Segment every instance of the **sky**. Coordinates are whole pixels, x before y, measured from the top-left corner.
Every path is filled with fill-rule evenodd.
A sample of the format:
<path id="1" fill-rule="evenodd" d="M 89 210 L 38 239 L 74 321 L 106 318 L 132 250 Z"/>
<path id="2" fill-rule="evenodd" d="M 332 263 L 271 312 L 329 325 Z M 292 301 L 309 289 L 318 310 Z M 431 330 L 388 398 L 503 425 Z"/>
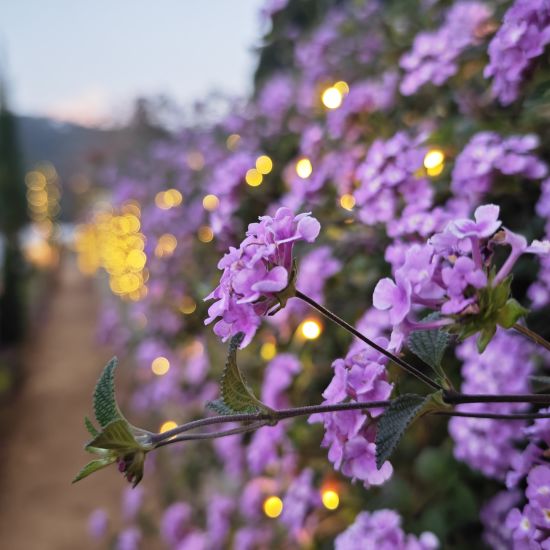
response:
<path id="1" fill-rule="evenodd" d="M 133 97 L 166 94 L 184 107 L 202 99 L 210 92 L 215 90 L 231 95 L 242 96 L 250 93 L 256 60 L 254 49 L 259 43 L 264 30 L 259 13 L 264 0 L 0 0 L 0 74 L 8 78 L 11 109 L 20 114 L 47 116 L 88 125 L 105 124 L 127 111 Z"/>

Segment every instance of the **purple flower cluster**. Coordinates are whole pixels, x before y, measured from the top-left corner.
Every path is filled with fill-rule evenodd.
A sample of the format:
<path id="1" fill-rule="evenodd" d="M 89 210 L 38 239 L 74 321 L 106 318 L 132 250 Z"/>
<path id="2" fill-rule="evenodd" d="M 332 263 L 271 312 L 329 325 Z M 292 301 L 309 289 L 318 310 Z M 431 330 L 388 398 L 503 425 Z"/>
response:
<path id="1" fill-rule="evenodd" d="M 545 47 L 550 41 L 550 5 L 547 0 L 516 0 L 504 16 L 503 23 L 489 45 L 488 52 L 490 60 L 484 72 L 485 77 L 493 77 L 493 92 L 502 105 L 508 105 L 518 98 L 521 86 L 525 79 L 535 59 L 543 54 Z"/>
<path id="2" fill-rule="evenodd" d="M 437 30 L 433 32 L 421 32 L 416 37 L 411 51 L 403 55 L 400 60 L 400 65 L 406 72 L 399 89 L 403 95 L 412 95 L 427 82 L 440 86 L 458 72 L 458 58 L 466 48 L 479 42 L 478 29 L 491 16 L 491 11 L 484 3 L 473 1 L 459 1 L 447 12 L 444 24 Z"/>
<path id="3" fill-rule="evenodd" d="M 474 340 L 470 338 L 456 348 L 456 354 L 463 362 L 462 371 L 463 383 L 460 391 L 467 394 L 521 394 L 530 392 L 528 380 L 534 369 L 533 350 L 531 343 L 521 336 L 512 334 L 500 328 L 483 353 L 479 354 Z M 488 477 L 504 480 L 513 460 L 519 453 L 515 445 L 522 439 L 522 421 L 507 421 L 482 418 L 470 418 L 454 417 L 449 423 L 449 432 L 455 443 L 454 451 L 455 457 Z M 457 406 L 457 411 L 482 412 L 508 414 L 525 410 L 525 404 L 509 403 L 497 403 L 493 404 L 470 404 Z"/>
<path id="4" fill-rule="evenodd" d="M 305 468 L 294 480 L 289 486 L 283 499 L 284 508 L 281 517 L 281 521 L 289 530 L 294 536 L 298 535 L 303 528 L 308 515 L 312 510 L 320 505 L 320 499 L 318 491 L 314 487 L 313 482 L 314 472 L 309 468 Z"/>
<path id="5" fill-rule="evenodd" d="M 418 176 L 418 170 L 422 168 L 427 148 L 420 145 L 423 138 L 412 139 L 404 132 L 399 132 L 387 141 L 378 139 L 373 142 L 363 163 L 358 166 L 356 173 L 356 177 L 359 182 L 359 186 L 354 195 L 358 209 L 358 215 L 361 221 L 369 226 L 380 222 L 387 223 L 398 216 L 398 211 L 400 203 L 404 202 L 407 215 L 420 211 L 424 211 L 432 205 L 433 197 L 433 191 L 430 183 L 426 178 Z"/>
<path id="6" fill-rule="evenodd" d="M 439 542 L 436 536 L 430 532 L 424 532 L 418 537 L 411 535 L 406 535 L 402 529 L 400 516 L 394 510 L 382 509 L 371 513 L 367 512 L 362 512 L 356 517 L 355 522 L 337 537 L 335 541 L 335 550 L 360 550 L 368 548 L 374 548 L 382 550 L 434 550 L 439 548 Z"/>
<path id="7" fill-rule="evenodd" d="M 467 218 L 456 219 L 448 223 L 445 230 L 432 236 L 427 245 L 413 244 L 405 253 L 402 264 L 394 270 L 394 278 L 383 278 L 376 285 L 373 296 L 373 305 L 379 310 L 387 310 L 394 328 L 392 336 L 392 348 L 399 349 L 404 339 L 412 330 L 431 329 L 454 322 L 451 318 L 424 324 L 416 322 L 411 314 L 415 308 L 432 308 L 446 316 L 467 315 L 480 313 L 479 291 L 489 285 L 496 286 L 508 276 L 519 257 L 526 252 L 544 256 L 550 252 L 550 243 L 535 241 L 529 246 L 523 237 L 501 227 L 502 223 L 499 219 L 499 207 L 492 204 L 479 206 L 474 213 L 474 220 Z M 489 284 L 487 273 L 492 259 L 492 249 L 498 245 L 510 246 L 509 256 Z"/>
<path id="8" fill-rule="evenodd" d="M 225 341 L 241 331 L 245 334 L 242 347 L 248 345 L 253 337 L 260 323 L 260 316 L 275 312 L 281 301 L 278 295 L 292 283 L 293 259 L 292 251 L 294 243 L 301 240 L 312 243 L 320 232 L 320 223 L 307 213 L 294 216 L 288 208 L 279 208 L 274 217 L 266 216 L 260 217 L 259 223 L 250 223 L 245 239 L 238 248 L 231 247 L 217 265 L 223 272 L 219 285 L 205 300 L 213 299 L 217 301 L 208 309 L 209 316 L 205 324 L 218 320 L 213 331 Z"/>
<path id="9" fill-rule="evenodd" d="M 328 457 L 336 469 L 351 478 L 361 480 L 366 488 L 375 485 L 382 485 L 391 475 L 393 470 L 390 462 L 385 462 L 379 470 L 376 466 L 376 449 L 375 440 L 376 430 L 375 419 L 382 413 L 384 409 L 369 409 L 368 414 L 358 411 L 344 411 L 311 415 L 309 422 L 324 422 L 325 435 L 321 446 L 329 448 Z M 387 379 L 386 366 L 387 358 L 371 348 L 358 349 L 354 346 L 345 359 L 338 359 L 333 363 L 334 377 L 324 392 L 325 403 L 335 404 L 343 402 L 349 399 L 359 402 L 386 400 L 391 395 L 392 386 Z M 381 337 L 374 340 L 382 347 L 387 348 L 388 341 Z"/>
<path id="10" fill-rule="evenodd" d="M 469 142 L 458 156 L 453 170 L 451 188 L 455 196 L 466 199 L 470 205 L 476 204 L 491 188 L 498 173 L 508 176 L 521 176 L 531 179 L 538 179 L 544 177 L 547 172 L 547 166 L 532 153 L 539 145 L 539 140 L 537 136 L 532 134 L 510 136 L 505 138 L 494 132 L 481 132 L 474 135 Z"/>

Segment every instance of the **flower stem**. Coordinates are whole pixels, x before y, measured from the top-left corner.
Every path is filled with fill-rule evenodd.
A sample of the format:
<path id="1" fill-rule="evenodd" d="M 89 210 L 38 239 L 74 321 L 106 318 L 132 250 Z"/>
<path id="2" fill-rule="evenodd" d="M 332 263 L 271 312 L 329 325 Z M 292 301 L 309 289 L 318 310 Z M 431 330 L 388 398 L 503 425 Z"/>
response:
<path id="1" fill-rule="evenodd" d="M 531 339 L 532 341 L 550 351 L 550 342 L 549 342 L 537 333 L 529 329 L 525 326 L 515 323 L 512 328 Z"/>
<path id="2" fill-rule="evenodd" d="M 368 338 L 348 323 L 329 310 L 298 290 L 296 290 L 295 296 L 308 304 L 329 319 L 334 322 L 371 347 L 394 362 L 405 370 L 425 383 L 434 389 L 439 390 L 444 388 L 434 381 L 428 376 L 403 359 L 383 348 Z"/>

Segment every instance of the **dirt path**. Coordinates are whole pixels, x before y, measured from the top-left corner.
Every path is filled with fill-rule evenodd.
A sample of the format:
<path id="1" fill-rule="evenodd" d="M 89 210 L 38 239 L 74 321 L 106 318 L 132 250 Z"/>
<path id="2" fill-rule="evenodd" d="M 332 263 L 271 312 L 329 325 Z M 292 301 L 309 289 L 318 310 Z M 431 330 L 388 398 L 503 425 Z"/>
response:
<path id="1" fill-rule="evenodd" d="M 59 285 L 51 301 L 50 309 L 25 358 L 28 373 L 22 392 L 10 408 L 8 416 L 12 426 L 7 441 L 1 441 L 2 453 L 0 480 L 0 548 L 7 550 L 82 550 L 99 547 L 90 541 L 86 533 L 88 516 L 97 507 L 105 508 L 116 522 L 119 516 L 119 507 L 122 482 L 113 467 L 75 485 L 69 483 L 89 456 L 81 449 L 87 436 L 83 426 L 83 416 L 91 413 L 91 393 L 100 369 L 109 357 L 108 351 L 97 346 L 94 341 L 97 306 L 97 297 L 90 282 L 80 276 L 71 261 L 67 260 L 61 274 Z"/>

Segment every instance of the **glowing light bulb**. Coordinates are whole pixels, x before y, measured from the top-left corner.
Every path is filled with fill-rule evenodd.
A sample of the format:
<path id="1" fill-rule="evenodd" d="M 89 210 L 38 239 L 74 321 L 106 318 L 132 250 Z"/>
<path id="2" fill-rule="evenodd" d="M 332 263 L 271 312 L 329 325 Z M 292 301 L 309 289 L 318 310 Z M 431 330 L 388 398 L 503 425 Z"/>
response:
<path id="1" fill-rule="evenodd" d="M 217 196 L 213 194 L 209 194 L 204 197 L 202 202 L 203 206 L 203 208 L 209 211 L 213 211 L 217 209 L 219 206 L 219 202 L 220 202 Z"/>
<path id="2" fill-rule="evenodd" d="M 186 315 L 190 315 L 191 314 L 196 310 L 197 306 L 195 301 L 191 297 L 187 296 L 185 296 L 182 300 L 179 308 L 182 313 Z"/>
<path id="3" fill-rule="evenodd" d="M 326 508 L 330 510 L 334 510 L 338 508 L 340 499 L 338 493 L 331 489 L 327 489 L 322 492 L 322 500 L 323 504 Z"/>
<path id="4" fill-rule="evenodd" d="M 310 319 L 303 322 L 301 326 L 301 332 L 303 336 L 307 339 L 315 339 L 319 337 L 321 333 L 322 329 L 321 323 L 314 319 Z"/>
<path id="5" fill-rule="evenodd" d="M 265 155 L 260 155 L 256 160 L 256 168 L 260 173 L 264 175 L 268 174 L 272 171 L 273 165 L 271 158 Z"/>
<path id="6" fill-rule="evenodd" d="M 164 433 L 177 427 L 177 423 L 173 421 L 170 420 L 163 423 L 159 429 L 160 433 Z"/>
<path id="7" fill-rule="evenodd" d="M 353 195 L 349 194 L 344 194 L 340 199 L 340 205 L 345 209 L 351 211 L 354 207 L 356 203 L 355 197 Z"/>
<path id="8" fill-rule="evenodd" d="M 263 505 L 263 509 L 266 516 L 273 519 L 278 517 L 282 513 L 283 507 L 283 502 L 279 497 L 275 496 L 270 496 L 264 501 Z"/>
<path id="9" fill-rule="evenodd" d="M 166 357 L 159 356 L 154 359 L 151 364 L 151 369 L 154 374 L 158 376 L 163 376 L 169 371 L 170 367 L 170 363 Z"/>
<path id="10" fill-rule="evenodd" d="M 245 180 L 248 185 L 254 187 L 258 186 L 262 183 L 263 179 L 262 175 L 257 169 L 253 168 L 248 170 L 245 176 Z"/>
<path id="11" fill-rule="evenodd" d="M 343 96 L 340 90 L 334 86 L 332 86 L 323 91 L 321 99 L 323 104 L 326 108 L 331 109 L 337 109 L 342 104 Z"/>
<path id="12" fill-rule="evenodd" d="M 266 342 L 261 346 L 260 353 L 260 354 L 263 360 L 268 361 L 269 361 L 274 358 L 277 352 L 277 350 L 276 345 L 272 342 Z"/>
<path id="13" fill-rule="evenodd" d="M 432 149 L 425 155 L 423 163 L 427 171 L 429 176 L 437 176 L 443 171 L 445 158 L 443 151 L 436 149 Z"/>
<path id="14" fill-rule="evenodd" d="M 305 157 L 298 160 L 296 164 L 296 172 L 299 177 L 303 179 L 307 179 L 312 173 L 313 169 L 311 161 Z"/>
<path id="15" fill-rule="evenodd" d="M 348 84 L 344 81 L 338 81 L 332 86 L 335 88 L 344 96 L 348 94 L 349 94 L 350 89 Z"/>

